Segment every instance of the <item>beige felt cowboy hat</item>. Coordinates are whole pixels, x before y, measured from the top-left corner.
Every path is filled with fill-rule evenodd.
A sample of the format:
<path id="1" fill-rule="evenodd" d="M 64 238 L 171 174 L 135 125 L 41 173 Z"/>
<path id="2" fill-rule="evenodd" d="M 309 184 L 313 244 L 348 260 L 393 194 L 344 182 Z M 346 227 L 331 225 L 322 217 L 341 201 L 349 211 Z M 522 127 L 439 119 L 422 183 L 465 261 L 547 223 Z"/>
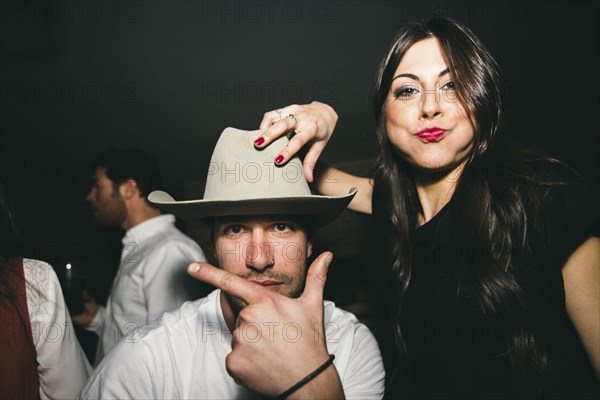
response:
<path id="1" fill-rule="evenodd" d="M 162 209 L 185 219 L 193 219 L 220 216 L 270 214 L 296 214 L 316 217 L 317 224 L 322 225 L 332 221 L 345 209 L 356 193 L 355 187 L 345 196 L 328 196 L 312 195 L 305 178 L 300 161 L 296 156 L 283 166 L 277 166 L 274 162 L 275 157 L 282 151 L 289 141 L 286 137 L 281 137 L 263 149 L 255 149 L 253 142 L 263 131 L 245 131 L 233 128 L 226 128 L 222 133 L 214 149 L 208 170 L 205 191 L 202 199 L 177 201 L 165 191 L 153 191 L 148 197 L 149 201 Z"/>

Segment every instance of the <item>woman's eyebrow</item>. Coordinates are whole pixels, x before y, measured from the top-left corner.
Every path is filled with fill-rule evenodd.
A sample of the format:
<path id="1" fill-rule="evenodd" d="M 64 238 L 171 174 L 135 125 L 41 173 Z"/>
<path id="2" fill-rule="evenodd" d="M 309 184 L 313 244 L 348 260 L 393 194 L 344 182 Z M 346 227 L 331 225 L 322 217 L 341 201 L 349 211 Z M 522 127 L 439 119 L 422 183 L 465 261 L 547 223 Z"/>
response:
<path id="1" fill-rule="evenodd" d="M 402 77 L 406 77 L 420 82 L 420 78 L 416 75 L 411 73 L 403 73 L 394 77 L 392 80 L 393 81 L 398 78 Z M 446 68 L 438 74 L 438 77 L 441 77 L 449 73 L 450 72 L 450 68 Z"/>

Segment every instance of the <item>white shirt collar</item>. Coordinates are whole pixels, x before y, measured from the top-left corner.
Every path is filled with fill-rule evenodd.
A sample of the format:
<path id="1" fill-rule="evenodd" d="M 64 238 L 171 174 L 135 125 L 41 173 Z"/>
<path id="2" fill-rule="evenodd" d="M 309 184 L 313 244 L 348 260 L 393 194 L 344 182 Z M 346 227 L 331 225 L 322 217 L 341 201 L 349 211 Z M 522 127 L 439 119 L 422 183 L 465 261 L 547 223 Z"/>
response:
<path id="1" fill-rule="evenodd" d="M 170 226 L 173 226 L 175 222 L 175 217 L 170 214 L 164 214 L 149 219 L 130 228 L 126 233 L 122 240 L 123 245 L 130 242 L 141 242 L 148 238 L 153 236 Z"/>

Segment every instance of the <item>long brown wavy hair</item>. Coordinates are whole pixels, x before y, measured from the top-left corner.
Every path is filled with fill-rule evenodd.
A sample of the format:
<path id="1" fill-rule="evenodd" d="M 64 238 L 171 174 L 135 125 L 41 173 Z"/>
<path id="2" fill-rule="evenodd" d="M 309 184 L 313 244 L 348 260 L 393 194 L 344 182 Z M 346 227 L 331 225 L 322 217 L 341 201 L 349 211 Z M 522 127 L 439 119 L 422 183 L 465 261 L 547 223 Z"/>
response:
<path id="1" fill-rule="evenodd" d="M 9 264 L 9 260 L 21 257 L 21 242 L 19 233 L 14 221 L 14 215 L 6 195 L 3 183 L 0 180 L 0 297 L 7 299 L 9 303 L 15 310 L 19 317 L 23 330 L 21 331 L 26 332 L 28 321 L 27 322 L 20 311 L 15 293 L 15 289 L 7 283 L 17 278 L 22 279 L 11 268 Z"/>
<path id="2" fill-rule="evenodd" d="M 534 208 L 542 196 L 540 188 L 549 185 L 538 178 L 529 161 L 539 158 L 531 153 L 517 153 L 504 146 L 499 135 L 505 102 L 501 75 L 497 63 L 479 39 L 464 25 L 445 17 L 435 17 L 425 22 L 406 24 L 393 40 L 379 67 L 376 77 L 373 100 L 373 113 L 380 152 L 374 177 L 376 192 L 374 199 L 385 219 L 383 229 L 386 264 L 391 266 L 389 298 L 398 357 L 388 388 L 388 396 L 400 396 L 410 381 L 410 366 L 401 328 L 400 318 L 404 297 L 411 280 L 411 234 L 417 225 L 417 216 L 422 212 L 413 177 L 417 168 L 409 164 L 395 151 L 388 138 L 386 127 L 386 102 L 394 74 L 403 56 L 410 47 L 421 40 L 435 38 L 439 41 L 446 62 L 453 76 L 459 101 L 464 107 L 475 129 L 474 142 L 452 200 L 456 215 L 469 215 L 462 225 L 453 227 L 460 240 L 482 243 L 482 251 L 465 253 L 457 281 L 456 293 L 458 297 L 464 285 L 470 285 L 482 314 L 492 317 L 502 327 L 518 396 L 537 397 L 542 395 L 550 369 L 547 349 L 535 319 L 535 313 L 523 289 L 524 259 L 528 250 L 528 236 L 534 217 L 526 212 Z"/>

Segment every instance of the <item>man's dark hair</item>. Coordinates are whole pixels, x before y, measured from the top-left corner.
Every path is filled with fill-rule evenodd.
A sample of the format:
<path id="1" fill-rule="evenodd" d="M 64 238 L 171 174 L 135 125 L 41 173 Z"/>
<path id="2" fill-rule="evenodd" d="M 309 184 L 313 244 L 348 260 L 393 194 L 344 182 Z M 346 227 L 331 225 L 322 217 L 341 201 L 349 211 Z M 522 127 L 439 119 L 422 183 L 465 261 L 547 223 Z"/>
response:
<path id="1" fill-rule="evenodd" d="M 129 179 L 135 180 L 142 196 L 147 196 L 151 191 L 161 188 L 161 176 L 157 159 L 141 150 L 132 148 L 124 149 L 111 149 L 104 152 L 97 158 L 93 164 L 94 169 L 100 168 L 104 168 L 106 176 L 113 182 L 113 189 L 118 190 L 118 186 Z"/>

